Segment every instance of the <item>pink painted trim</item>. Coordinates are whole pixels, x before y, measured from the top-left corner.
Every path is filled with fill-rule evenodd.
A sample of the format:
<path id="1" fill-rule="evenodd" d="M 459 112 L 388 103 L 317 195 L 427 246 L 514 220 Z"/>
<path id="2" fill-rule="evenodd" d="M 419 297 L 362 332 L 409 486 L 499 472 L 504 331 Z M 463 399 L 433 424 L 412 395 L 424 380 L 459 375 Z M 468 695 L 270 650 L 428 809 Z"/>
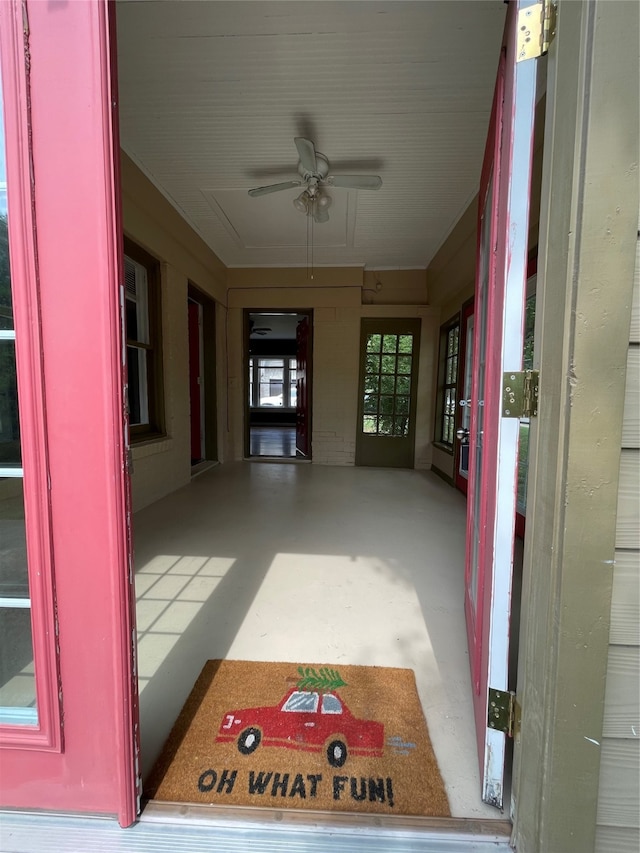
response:
<path id="1" fill-rule="evenodd" d="M 0 746 L 60 752 L 62 748 L 62 738 L 51 526 L 48 480 L 48 456 L 42 363 L 43 359 L 40 323 L 39 286 L 35 223 L 33 213 L 32 172 L 30 141 L 30 91 L 25 56 L 28 45 L 26 11 L 20 3 L 2 2 L 0 6 L 0 47 L 5 114 L 10 256 L 16 339 L 16 351 L 22 458 L 23 462 L 27 549 L 38 720 L 37 726 L 0 726 Z"/>

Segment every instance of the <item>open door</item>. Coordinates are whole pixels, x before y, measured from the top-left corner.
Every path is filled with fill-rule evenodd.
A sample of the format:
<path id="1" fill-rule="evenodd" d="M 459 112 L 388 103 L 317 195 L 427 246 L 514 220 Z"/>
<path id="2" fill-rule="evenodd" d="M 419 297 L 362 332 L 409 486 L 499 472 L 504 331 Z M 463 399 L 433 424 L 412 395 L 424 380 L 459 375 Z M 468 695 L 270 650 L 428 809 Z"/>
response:
<path id="1" fill-rule="evenodd" d="M 296 332 L 297 352 L 296 367 L 296 455 L 305 458 L 309 458 L 311 451 L 310 428 L 310 390 L 311 350 L 310 316 L 304 316 L 298 322 Z"/>
<path id="2" fill-rule="evenodd" d="M 202 306 L 194 301 L 188 300 L 189 377 L 190 403 L 191 465 L 198 464 L 204 457 L 203 442 L 204 436 L 203 421 L 204 413 L 203 398 L 202 331 Z"/>
<path id="3" fill-rule="evenodd" d="M 516 503 L 519 419 L 501 416 L 502 373 L 522 370 L 523 330 L 526 292 L 529 206 L 536 80 L 536 62 L 532 60 L 517 62 L 518 15 L 541 8 L 530 0 L 509 3 L 480 185 L 472 394 L 471 398 L 470 447 L 465 586 L 465 605 L 483 800 L 502 808 L 506 735 L 494 719 L 489 722 L 489 705 L 496 700 L 493 691 L 508 692 L 509 631 Z"/>

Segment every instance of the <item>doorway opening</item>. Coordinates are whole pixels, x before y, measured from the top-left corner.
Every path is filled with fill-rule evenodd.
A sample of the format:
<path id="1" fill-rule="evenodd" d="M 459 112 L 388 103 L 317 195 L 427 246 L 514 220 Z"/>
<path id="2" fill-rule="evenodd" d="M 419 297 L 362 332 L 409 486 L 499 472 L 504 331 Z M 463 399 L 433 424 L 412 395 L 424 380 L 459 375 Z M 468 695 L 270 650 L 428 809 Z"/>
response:
<path id="1" fill-rule="evenodd" d="M 423 707 L 454 797 L 454 813 L 471 817 L 496 815 L 478 802 L 472 710 L 458 729 L 451 721 L 461 719 L 460 707 L 470 704 L 459 569 L 464 560 L 464 504 L 462 496 L 423 472 L 413 471 L 415 442 L 411 434 L 417 338 L 404 328 L 368 329 L 358 402 L 362 433 L 383 447 L 408 439 L 410 456 L 383 465 L 375 454 L 365 461 L 364 446 L 355 448 L 359 465 L 344 471 L 326 466 L 226 465 L 198 480 L 195 487 L 146 510 L 137 527 L 142 730 L 147 741 L 157 732 L 157 744 L 167 732 L 166 719 L 154 730 L 152 716 L 160 708 L 175 720 L 202 658 L 327 661 L 343 663 L 369 661 L 377 665 L 410 668 L 420 675 Z M 256 309 L 244 311 L 243 396 L 245 456 L 270 461 L 311 458 L 311 311 Z M 318 388 L 327 381 L 328 364 L 318 359 Z M 469 796 L 458 796 L 462 765 Z M 275 286 L 266 299 L 279 300 Z M 287 333 L 280 331 L 280 322 L 290 324 Z"/>
<path id="2" fill-rule="evenodd" d="M 190 438 L 190 452 L 192 472 L 198 472 L 208 463 L 217 461 L 216 360 L 215 302 L 189 282 L 187 303 L 188 319 L 189 388 Z"/>
<path id="3" fill-rule="evenodd" d="M 311 401 L 312 311 L 245 311 L 245 375 L 247 380 L 245 399 L 245 456 L 255 458 L 311 460 Z"/>

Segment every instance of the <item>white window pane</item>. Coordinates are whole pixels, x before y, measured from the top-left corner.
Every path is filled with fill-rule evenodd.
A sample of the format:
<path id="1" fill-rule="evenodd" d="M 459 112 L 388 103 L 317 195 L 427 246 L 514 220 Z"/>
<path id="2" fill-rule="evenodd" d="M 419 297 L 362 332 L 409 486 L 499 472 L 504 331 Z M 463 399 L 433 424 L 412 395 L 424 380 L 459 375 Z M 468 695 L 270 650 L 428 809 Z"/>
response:
<path id="1" fill-rule="evenodd" d="M 150 344 L 149 331 L 148 291 L 146 268 L 125 256 L 126 323 L 127 340 Z"/>
<path id="2" fill-rule="evenodd" d="M 284 359 L 259 359 L 258 376 L 258 405 L 262 407 L 282 407 L 284 404 Z"/>
<path id="3" fill-rule="evenodd" d="M 129 416 L 131 425 L 149 424 L 148 409 L 147 355 L 146 350 L 131 346 L 127 346 Z"/>
<path id="4" fill-rule="evenodd" d="M 284 712 L 316 712 L 319 701 L 319 694 L 315 692 L 297 691 L 291 695 L 282 708 Z"/>
<path id="5" fill-rule="evenodd" d="M 27 570 L 26 535 L 23 489 L 22 480 L 18 478 L 0 479 L 0 599 L 29 599 L 29 588 Z"/>
<path id="6" fill-rule="evenodd" d="M 0 608 L 0 706 L 4 708 L 20 708 L 31 707 L 35 709 L 36 697 L 30 608 Z M 4 721 L 0 714 L 0 723 Z"/>

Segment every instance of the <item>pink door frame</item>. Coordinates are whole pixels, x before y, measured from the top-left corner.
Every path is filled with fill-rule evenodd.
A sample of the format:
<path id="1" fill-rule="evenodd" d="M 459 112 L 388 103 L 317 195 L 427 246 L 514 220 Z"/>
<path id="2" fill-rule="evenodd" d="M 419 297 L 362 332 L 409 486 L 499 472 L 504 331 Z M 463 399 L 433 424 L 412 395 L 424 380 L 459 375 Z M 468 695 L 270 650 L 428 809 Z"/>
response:
<path id="1" fill-rule="evenodd" d="M 34 609 L 34 635 L 58 655 L 65 742 L 58 751 L 28 750 L 8 744 L 1 757 L 0 800 L 5 807 L 114 814 L 125 827 L 136 819 L 139 788 L 135 770 L 138 750 L 133 573 L 131 564 L 129 484 L 126 470 L 127 432 L 123 401 L 122 262 L 114 6 L 104 0 L 64 3 L 0 2 L 0 28 L 5 92 L 15 89 L 12 78 L 24 76 L 29 96 L 29 110 L 9 98 L 5 110 L 9 116 L 7 141 L 11 250 L 19 249 L 29 233 L 35 235 L 34 280 L 27 287 L 16 281 L 15 306 L 39 332 L 43 357 L 28 374 L 28 361 L 18 362 L 19 388 L 43 384 L 47 422 L 31 423 L 47 449 L 48 494 L 26 498 L 49 501 L 57 638 Z M 28 555 L 37 553 L 39 531 L 28 522 Z M 17 189 L 29 182 L 30 198 L 21 198 Z M 20 418 L 36 418 L 37 411 L 26 408 Z M 29 303 L 29 289 L 38 294 L 39 304 Z"/>

